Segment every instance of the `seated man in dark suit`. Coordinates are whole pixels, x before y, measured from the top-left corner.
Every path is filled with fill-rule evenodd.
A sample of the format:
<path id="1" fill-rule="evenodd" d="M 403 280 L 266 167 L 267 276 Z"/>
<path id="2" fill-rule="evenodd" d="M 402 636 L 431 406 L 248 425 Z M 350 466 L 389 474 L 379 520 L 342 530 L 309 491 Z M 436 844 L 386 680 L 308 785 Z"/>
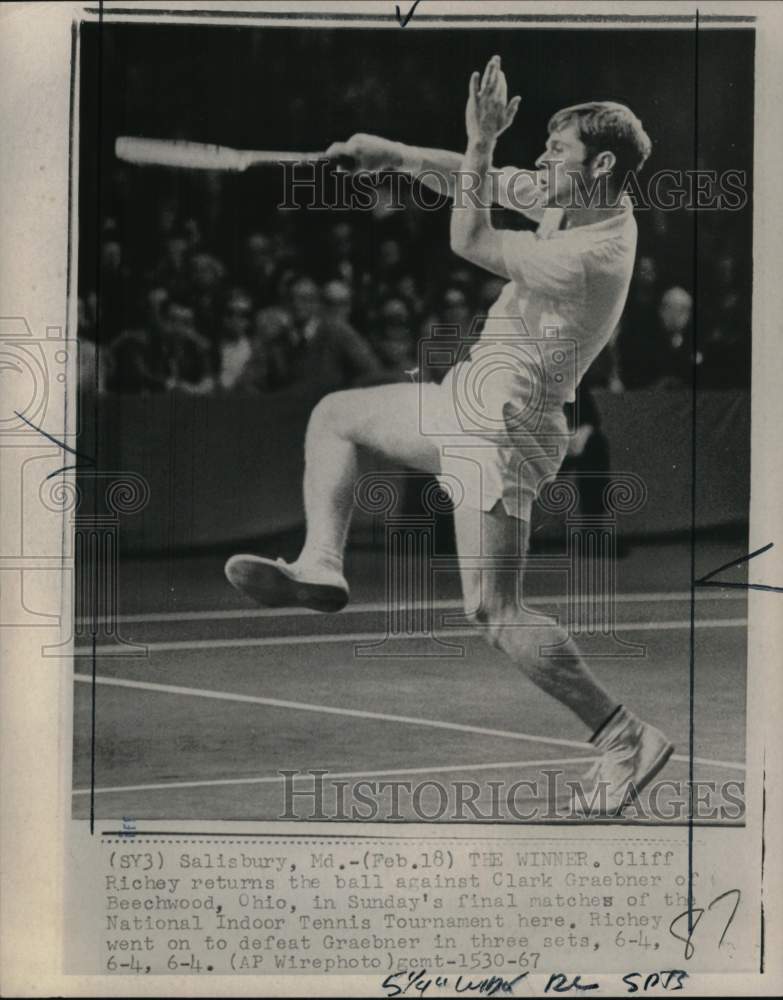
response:
<path id="1" fill-rule="evenodd" d="M 289 307 L 293 322 L 290 338 L 290 374 L 292 382 L 318 383 L 334 388 L 350 386 L 357 383 L 370 384 L 375 377 L 382 378 L 382 366 L 368 343 L 347 323 L 338 319 L 325 317 L 322 313 L 321 295 L 317 285 L 309 277 L 299 277 L 293 281 L 289 289 Z"/>

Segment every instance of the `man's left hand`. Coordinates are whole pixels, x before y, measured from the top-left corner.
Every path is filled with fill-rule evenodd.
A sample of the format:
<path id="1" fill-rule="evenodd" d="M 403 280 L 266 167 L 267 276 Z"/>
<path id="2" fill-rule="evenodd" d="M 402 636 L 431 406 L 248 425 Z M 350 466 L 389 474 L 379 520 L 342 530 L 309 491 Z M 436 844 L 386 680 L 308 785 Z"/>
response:
<path id="1" fill-rule="evenodd" d="M 507 98 L 507 82 L 500 64 L 500 57 L 496 55 L 489 61 L 480 82 L 478 71 L 472 74 L 469 87 L 469 96 L 466 109 L 466 127 L 469 144 L 492 142 L 511 125 L 522 99 L 518 95 L 509 102 Z"/>

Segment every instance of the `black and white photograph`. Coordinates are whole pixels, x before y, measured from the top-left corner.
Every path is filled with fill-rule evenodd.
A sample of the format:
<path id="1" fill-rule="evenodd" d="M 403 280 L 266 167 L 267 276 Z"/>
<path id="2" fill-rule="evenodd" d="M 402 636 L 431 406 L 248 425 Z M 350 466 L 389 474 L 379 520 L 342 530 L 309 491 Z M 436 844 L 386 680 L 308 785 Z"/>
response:
<path id="1" fill-rule="evenodd" d="M 543 2 L 535 0 L 292 0 L 87 3 L 9 3 L 0 9 L 0 104 L 7 134 L 0 163 L 0 705 L 0 870 L 0 993 L 24 996 L 545 996 L 553 993 L 779 995 L 783 969 L 773 942 L 780 928 L 780 731 L 783 562 L 780 531 L 781 311 L 783 16 L 779 4 Z"/>
<path id="2" fill-rule="evenodd" d="M 109 529 L 109 557 L 88 528 L 77 554 L 78 623 L 74 748 L 74 816 L 176 819 L 271 819 L 519 823 L 598 819 L 685 823 L 691 814 L 687 781 L 706 781 L 700 822 L 743 823 L 747 592 L 721 584 L 743 582 L 749 508 L 754 31 L 744 23 L 694 28 L 457 26 L 419 30 L 188 24 L 84 24 L 81 35 L 79 270 L 80 450 L 118 478 L 81 469 L 83 493 L 100 515 L 116 489 L 134 496 Z"/>

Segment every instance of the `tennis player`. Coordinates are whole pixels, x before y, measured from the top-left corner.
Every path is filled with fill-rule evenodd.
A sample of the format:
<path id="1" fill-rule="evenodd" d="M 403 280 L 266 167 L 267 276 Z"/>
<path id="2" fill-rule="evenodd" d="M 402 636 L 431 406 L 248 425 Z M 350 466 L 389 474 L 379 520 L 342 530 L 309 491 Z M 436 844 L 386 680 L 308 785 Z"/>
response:
<path id="1" fill-rule="evenodd" d="M 471 77 L 466 112 L 467 148 L 464 156 L 449 151 L 420 149 L 362 134 L 332 146 L 327 155 L 351 157 L 361 170 L 405 169 L 432 186 L 445 183 L 454 199 L 451 218 L 451 250 L 508 281 L 489 313 L 479 344 L 436 385 L 399 384 L 337 392 L 325 397 L 313 411 L 306 435 L 304 487 L 307 533 L 301 556 L 292 564 L 251 555 L 235 555 L 225 564 L 228 581 L 261 606 L 298 606 L 337 612 L 349 601 L 349 588 L 343 574 L 343 552 L 352 511 L 359 447 L 367 447 L 400 464 L 439 475 L 455 499 L 455 525 L 466 613 L 492 646 L 503 650 L 533 683 L 573 711 L 592 733 L 590 741 L 598 752 L 593 800 L 597 812 L 616 816 L 664 766 L 674 749 L 661 731 L 641 721 L 593 677 L 568 632 L 555 621 L 525 609 L 522 599 L 523 560 L 528 542 L 532 503 L 544 479 L 558 472 L 569 438 L 562 405 L 573 399 L 578 382 L 608 340 L 622 312 L 632 274 L 637 233 L 631 205 L 621 188 L 627 172 L 639 170 L 650 153 L 650 141 L 637 117 L 622 104 L 595 102 L 564 109 L 550 119 L 548 140 L 534 172 L 493 168 L 495 141 L 513 122 L 521 98 L 507 99 L 507 83 L 497 56 Z M 541 222 L 536 232 L 496 231 L 489 218 L 493 197 Z M 558 226 L 546 226 L 553 209 Z M 551 351 L 553 332 L 559 349 Z"/>

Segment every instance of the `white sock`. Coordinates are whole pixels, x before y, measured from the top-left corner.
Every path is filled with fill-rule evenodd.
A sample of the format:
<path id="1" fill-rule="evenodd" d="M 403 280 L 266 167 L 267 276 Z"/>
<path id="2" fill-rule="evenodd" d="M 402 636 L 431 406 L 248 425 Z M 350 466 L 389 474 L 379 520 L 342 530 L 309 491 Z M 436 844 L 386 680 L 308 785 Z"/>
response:
<path id="1" fill-rule="evenodd" d="M 637 721 L 635 715 L 621 704 L 591 737 L 590 742 L 598 749 L 603 751 L 607 749 L 624 729 L 633 721 Z"/>

